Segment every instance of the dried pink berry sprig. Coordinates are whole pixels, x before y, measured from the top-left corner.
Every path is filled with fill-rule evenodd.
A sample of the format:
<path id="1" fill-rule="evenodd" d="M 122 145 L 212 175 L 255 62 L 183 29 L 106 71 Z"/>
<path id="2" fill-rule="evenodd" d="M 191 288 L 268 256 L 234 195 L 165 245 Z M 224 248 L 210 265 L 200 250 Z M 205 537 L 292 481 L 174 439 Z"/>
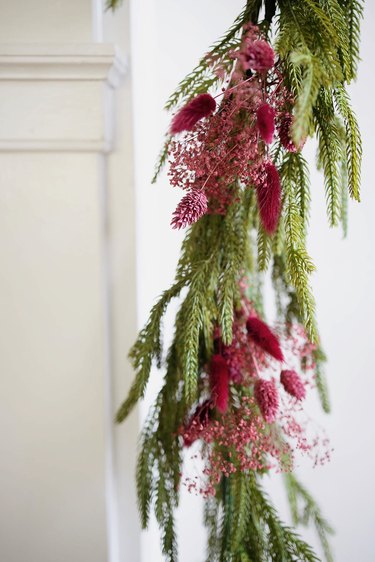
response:
<path id="1" fill-rule="evenodd" d="M 210 483 L 212 491 L 223 475 L 228 475 L 237 471 L 251 470 L 260 471 L 271 468 L 272 462 L 269 458 L 279 459 L 282 453 L 279 447 L 275 444 L 272 436 L 266 430 L 265 422 L 258 412 L 254 398 L 242 397 L 239 407 L 228 410 L 226 414 L 216 419 L 210 419 L 208 423 L 202 423 L 200 419 L 195 419 L 189 426 L 183 428 L 182 435 L 184 442 L 191 443 L 199 439 L 208 446 L 206 464 L 204 472 Z"/>
<path id="2" fill-rule="evenodd" d="M 196 124 L 191 135 L 171 142 L 169 153 L 170 162 L 169 175 L 171 185 L 187 190 L 204 190 L 208 203 L 207 212 L 225 214 L 229 206 L 237 197 L 239 185 L 246 186 L 255 185 L 257 195 L 260 218 L 267 233 L 273 234 L 277 226 L 281 210 L 281 185 L 278 172 L 273 163 L 265 158 L 264 148 L 259 143 L 259 136 L 266 144 L 272 142 L 275 128 L 275 108 L 269 104 L 262 102 L 261 84 L 253 80 L 247 80 L 236 86 L 237 90 L 229 95 L 225 94 L 219 111 L 204 121 Z M 243 120 L 243 109 L 247 112 L 248 118 Z"/>
<path id="3" fill-rule="evenodd" d="M 201 453 L 195 452 L 194 459 L 203 454 L 204 466 L 202 477 L 187 478 L 186 484 L 189 490 L 198 492 L 206 496 L 215 494 L 217 486 L 223 475 L 227 476 L 238 471 L 242 472 L 249 470 L 261 472 L 273 469 L 277 471 L 288 471 L 293 469 L 297 451 L 311 458 L 314 465 L 323 464 L 329 460 L 331 451 L 328 440 L 324 436 L 320 438 L 316 433 L 307 430 L 311 427 L 311 423 L 307 418 L 301 419 L 302 412 L 295 402 L 280 400 L 275 393 L 275 382 L 258 379 L 258 392 L 261 396 L 242 396 L 238 404 L 219 417 L 213 415 L 212 404 L 202 416 L 202 411 L 210 402 L 206 402 L 188 424 L 181 429 L 181 434 L 185 444 L 189 446 L 195 442 L 200 441 L 205 445 Z M 263 410 L 258 406 L 261 401 Z M 272 420 L 266 421 L 266 416 Z"/>
<path id="4" fill-rule="evenodd" d="M 215 331 L 215 352 L 207 367 L 208 389 L 209 397 L 196 410 L 181 430 L 185 447 L 199 441 L 205 445 L 202 450 L 205 463 L 202 477 L 187 478 L 186 485 L 190 491 L 200 493 L 205 497 L 214 494 L 222 476 L 245 470 L 262 471 L 274 469 L 278 471 L 292 470 L 297 450 L 313 460 L 314 465 L 321 464 L 329 460 L 330 452 L 327 441 L 308 431 L 310 424 L 305 421 L 301 402 L 306 385 L 292 368 L 280 371 L 280 362 L 269 353 L 269 333 L 273 334 L 271 340 L 287 351 L 288 363 L 293 357 L 296 362 L 313 354 L 315 346 L 310 344 L 303 328 L 299 325 L 279 326 L 274 332 L 261 320 L 256 317 L 253 305 L 246 297 L 247 284 L 241 281 L 242 307 L 235 312 L 233 324 L 233 342 L 226 347 L 221 340 L 219 327 Z M 248 320 L 255 318 L 260 322 L 261 334 L 267 333 L 266 344 L 258 338 L 256 343 L 247 330 Z M 232 384 L 234 392 L 228 392 Z M 278 384 L 275 375 L 281 379 Z M 194 452 L 194 458 L 200 453 Z"/>
<path id="5" fill-rule="evenodd" d="M 209 212 L 224 214 L 236 195 L 238 182 L 249 186 L 250 178 L 249 162 L 257 161 L 262 158 L 258 144 L 258 132 L 256 124 L 256 110 L 261 100 L 261 86 L 257 81 L 246 81 L 227 97 L 225 94 L 219 110 L 203 122 L 198 122 L 194 128 L 193 135 L 173 141 L 170 146 L 169 155 L 170 164 L 169 171 L 169 177 L 171 185 L 187 190 L 198 189 L 204 189 L 206 195 L 209 202 Z M 245 110 L 250 117 L 244 121 L 241 117 L 241 110 Z"/>

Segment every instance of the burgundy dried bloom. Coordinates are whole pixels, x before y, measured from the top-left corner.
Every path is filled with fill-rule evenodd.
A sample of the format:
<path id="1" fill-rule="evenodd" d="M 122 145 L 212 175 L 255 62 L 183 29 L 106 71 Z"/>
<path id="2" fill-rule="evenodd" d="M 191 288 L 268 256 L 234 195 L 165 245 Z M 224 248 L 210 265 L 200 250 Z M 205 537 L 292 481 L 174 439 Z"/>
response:
<path id="1" fill-rule="evenodd" d="M 246 52 L 247 64 L 248 68 L 260 72 L 266 72 L 274 66 L 274 60 L 275 56 L 272 47 L 264 40 L 260 39 L 254 41 L 249 44 Z"/>
<path id="2" fill-rule="evenodd" d="M 284 357 L 282 352 L 278 338 L 276 336 L 264 322 L 255 316 L 250 316 L 246 322 L 246 326 L 249 337 L 253 340 L 255 344 L 262 348 L 266 352 L 279 361 L 283 361 Z"/>
<path id="3" fill-rule="evenodd" d="M 196 222 L 206 213 L 208 201 L 204 191 L 197 189 L 193 189 L 186 195 L 181 200 L 173 214 L 171 224 L 174 229 L 181 229 Z"/>
<path id="4" fill-rule="evenodd" d="M 279 174 L 274 164 L 270 161 L 266 161 L 255 171 L 254 178 L 254 182 L 256 186 L 256 190 L 258 206 L 261 221 L 265 231 L 269 234 L 273 234 L 277 227 L 281 210 L 281 184 Z"/>
<path id="5" fill-rule="evenodd" d="M 219 412 L 225 413 L 228 407 L 229 393 L 229 371 L 227 363 L 223 356 L 216 354 L 211 357 L 209 377 L 210 375 L 211 396 L 212 400 Z"/>
<path id="6" fill-rule="evenodd" d="M 258 379 L 254 386 L 254 395 L 262 415 L 266 422 L 271 423 L 275 420 L 279 405 L 278 394 L 276 387 L 273 381 L 268 381 L 264 379 Z"/>
<path id="7" fill-rule="evenodd" d="M 267 103 L 262 103 L 257 111 L 257 126 L 260 136 L 264 142 L 268 144 L 272 143 L 275 127 L 275 111 L 273 107 Z"/>
<path id="8" fill-rule="evenodd" d="M 226 214 L 228 206 L 233 203 L 238 194 L 237 186 L 239 182 L 249 184 L 249 162 L 259 161 L 259 154 L 258 132 L 254 119 L 245 120 L 239 128 L 238 123 L 240 112 L 245 111 L 251 114 L 255 113 L 261 102 L 261 86 L 259 80 L 249 81 L 243 80 L 231 93 L 224 94 L 225 103 L 222 104 L 220 112 L 216 112 L 207 119 L 201 120 L 194 128 L 194 134 L 180 135 L 171 143 L 168 154 L 170 165 L 168 173 L 171 185 L 188 191 L 192 189 L 203 188 L 209 202 L 208 212 L 216 214 Z"/>
<path id="9" fill-rule="evenodd" d="M 292 139 L 291 133 L 291 129 L 293 122 L 293 115 L 287 113 L 281 117 L 279 126 L 278 130 L 280 141 L 283 147 L 290 152 L 296 152 L 297 148 L 294 143 Z"/>
<path id="10" fill-rule="evenodd" d="M 181 430 L 180 433 L 182 434 L 185 446 L 189 447 L 200 437 L 200 433 L 206 428 L 210 420 L 211 416 L 211 411 L 212 405 L 211 400 L 205 400 L 202 404 L 198 405 L 196 409 L 188 421 Z"/>
<path id="11" fill-rule="evenodd" d="M 278 130 L 280 141 L 282 145 L 287 151 L 292 152 L 296 152 L 302 149 L 306 141 L 306 139 L 301 140 L 299 146 L 296 146 L 292 138 L 292 133 L 291 131 L 293 123 L 293 117 L 290 113 L 286 113 L 281 116 L 279 121 Z"/>
<path id="12" fill-rule="evenodd" d="M 300 400 L 304 399 L 306 394 L 306 390 L 304 385 L 298 374 L 293 370 L 283 370 L 280 375 L 280 380 L 286 392 L 297 399 Z"/>
<path id="13" fill-rule="evenodd" d="M 216 105 L 215 99 L 209 93 L 204 93 L 198 95 L 190 101 L 183 107 L 182 107 L 174 117 L 172 121 L 170 131 L 172 135 L 184 131 L 188 131 L 192 130 L 198 121 L 205 117 L 207 117 L 215 111 Z"/>

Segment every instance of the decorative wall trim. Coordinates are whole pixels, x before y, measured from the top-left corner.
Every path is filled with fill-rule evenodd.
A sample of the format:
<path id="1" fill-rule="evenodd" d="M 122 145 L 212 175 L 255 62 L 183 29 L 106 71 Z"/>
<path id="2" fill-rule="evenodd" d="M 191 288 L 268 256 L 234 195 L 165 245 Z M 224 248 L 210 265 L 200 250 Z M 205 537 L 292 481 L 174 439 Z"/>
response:
<path id="1" fill-rule="evenodd" d="M 97 152 L 106 153 L 111 151 L 113 134 L 113 111 L 112 94 L 126 72 L 127 64 L 113 45 L 100 43 L 90 44 L 0 44 L 0 121 L 2 125 L 0 129 L 0 151 L 7 152 Z"/>
<path id="2" fill-rule="evenodd" d="M 112 44 L 94 43 L 92 44 L 0 44 L 0 80 L 30 80 L 53 81 L 57 80 L 102 81 L 107 81 L 110 86 L 117 87 L 120 80 L 127 71 L 127 63 Z"/>
<path id="3" fill-rule="evenodd" d="M 88 139 L 84 140 L 70 139 L 61 140 L 51 139 L 37 140 L 39 139 L 0 139 L 0 152 L 91 152 L 110 153 L 113 147 L 112 143 L 107 140 L 92 140 Z"/>

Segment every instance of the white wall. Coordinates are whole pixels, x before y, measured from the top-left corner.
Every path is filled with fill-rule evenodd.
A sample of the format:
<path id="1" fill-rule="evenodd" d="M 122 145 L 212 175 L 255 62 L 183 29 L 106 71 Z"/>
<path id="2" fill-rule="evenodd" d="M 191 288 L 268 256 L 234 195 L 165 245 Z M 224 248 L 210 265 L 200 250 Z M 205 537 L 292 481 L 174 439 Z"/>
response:
<path id="1" fill-rule="evenodd" d="M 96 562 L 139 559 L 139 538 L 133 478 L 138 420 L 135 412 L 126 428 L 113 428 L 115 394 L 123 396 L 130 382 L 130 370 L 126 361 L 126 350 L 135 336 L 134 218 L 132 176 L 130 81 L 124 78 L 121 84 L 122 63 L 111 45 L 95 43 L 103 34 L 101 1 L 66 2 L 43 0 L 10 3 L 1 0 L 0 45 L 0 257 L 1 261 L 0 286 L 1 323 L 0 330 L 0 455 L 0 559 L 5 562 L 49 562 L 53 561 Z M 123 121 L 114 138 L 111 112 L 114 108 L 113 89 L 121 82 L 117 95 L 121 103 L 115 116 Z M 123 533 L 118 541 L 117 506 L 121 506 Z M 121 35 L 129 37 L 127 11 L 123 13 Z M 108 43 L 117 42 L 114 31 L 108 27 Z M 114 158 L 108 157 L 114 142 L 119 147 Z M 121 443 L 115 455 L 116 439 Z"/>

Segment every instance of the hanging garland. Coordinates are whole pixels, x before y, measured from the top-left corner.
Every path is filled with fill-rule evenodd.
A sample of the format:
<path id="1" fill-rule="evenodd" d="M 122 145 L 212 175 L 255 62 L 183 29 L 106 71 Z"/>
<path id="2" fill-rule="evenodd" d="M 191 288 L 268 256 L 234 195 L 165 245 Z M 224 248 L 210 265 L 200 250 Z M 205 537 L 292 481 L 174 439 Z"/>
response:
<path id="1" fill-rule="evenodd" d="M 317 161 L 324 174 L 328 221 L 331 226 L 341 225 L 346 233 L 348 195 L 359 202 L 361 151 L 360 135 L 345 86 L 356 77 L 362 2 L 355 0 L 250 0 L 225 36 L 212 47 L 170 97 L 165 108 L 175 111 L 153 181 L 168 161 L 170 183 L 186 192 L 170 220 L 174 229 L 189 227 L 182 248 L 174 284 L 160 296 L 129 355 L 136 373 L 129 395 L 116 414 L 121 423 L 144 395 L 153 362 L 165 373 L 164 382 L 142 430 L 136 477 L 142 526 L 146 528 L 152 508 L 161 529 L 163 554 L 168 562 L 178 560 L 174 520 L 181 484 L 205 497 L 205 523 L 209 533 L 207 561 L 319 561 L 311 547 L 281 521 L 262 485 L 264 473 L 283 471 L 295 525 L 312 523 L 316 527 L 327 562 L 332 560 L 327 537 L 332 531 L 316 503 L 292 472 L 296 454 L 309 455 L 315 465 L 327 461 L 330 452 L 326 437 L 314 433 L 302 406 L 306 394 L 316 388 L 325 412 L 330 408 L 322 366 L 325 361 L 315 319 L 315 305 L 309 279 L 314 267 L 306 248 L 310 198 L 309 169 L 302 150 L 307 138 L 316 136 L 318 147 Z M 262 276 L 271 267 L 279 320 L 272 328 L 265 322 L 262 301 Z M 165 356 L 161 345 L 161 321 L 171 299 L 181 298 L 175 322 L 174 338 Z M 201 456 L 204 467 L 201 474 L 183 474 L 183 455 Z"/>

